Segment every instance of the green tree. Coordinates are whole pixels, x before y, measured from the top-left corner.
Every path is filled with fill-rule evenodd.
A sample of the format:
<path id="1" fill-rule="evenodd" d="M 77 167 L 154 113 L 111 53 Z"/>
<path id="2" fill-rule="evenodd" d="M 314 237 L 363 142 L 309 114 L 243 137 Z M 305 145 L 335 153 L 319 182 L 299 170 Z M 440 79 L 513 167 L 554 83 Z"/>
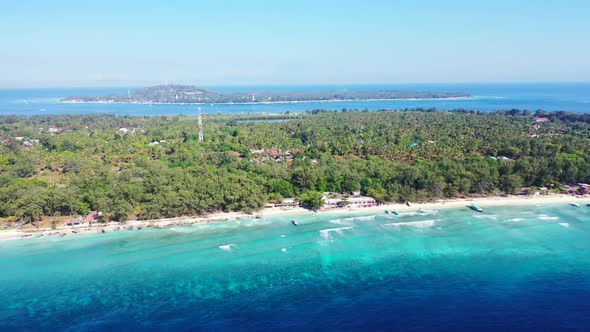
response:
<path id="1" fill-rule="evenodd" d="M 32 159 L 25 157 L 23 158 L 19 158 L 13 166 L 12 171 L 16 176 L 23 178 L 27 178 L 33 176 L 36 172 L 36 165 Z"/>
<path id="2" fill-rule="evenodd" d="M 299 199 L 304 207 L 309 209 L 316 210 L 322 208 L 324 204 L 323 196 L 322 193 L 315 191 L 307 191 L 300 196 Z"/>

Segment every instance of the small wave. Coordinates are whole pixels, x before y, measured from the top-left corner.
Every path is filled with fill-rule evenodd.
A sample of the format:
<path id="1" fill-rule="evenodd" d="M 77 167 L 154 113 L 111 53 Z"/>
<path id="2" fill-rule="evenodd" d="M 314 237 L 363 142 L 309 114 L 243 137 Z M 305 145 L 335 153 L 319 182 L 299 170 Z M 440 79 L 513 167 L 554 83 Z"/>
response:
<path id="1" fill-rule="evenodd" d="M 368 221 L 373 220 L 376 218 L 376 214 L 372 216 L 368 216 L 352 217 L 340 219 L 334 219 L 327 221 L 330 223 L 340 225 L 352 225 L 352 222 L 357 221 Z"/>
<path id="2" fill-rule="evenodd" d="M 344 220 L 346 219 L 333 219 L 328 221 L 329 223 L 339 225 L 351 225 L 353 224 L 349 221 Z"/>
<path id="3" fill-rule="evenodd" d="M 236 248 L 236 245 L 234 244 L 229 244 L 227 245 L 223 245 L 219 246 L 219 250 L 220 249 L 224 251 L 232 251 L 235 246 Z"/>
<path id="4" fill-rule="evenodd" d="M 537 218 L 541 220 L 548 221 L 558 220 L 561 218 L 557 217 L 554 217 L 543 214 L 539 215 L 537 215 Z"/>
<path id="5" fill-rule="evenodd" d="M 422 216 L 433 215 L 437 214 L 440 210 L 418 210 L 420 211 L 410 212 L 401 212 L 397 215 L 391 215 L 385 216 L 385 218 L 390 219 L 396 219 L 401 217 Z"/>
<path id="6" fill-rule="evenodd" d="M 519 222 L 525 220 L 521 218 L 512 218 L 514 219 L 509 219 L 505 221 L 515 222 Z"/>
<path id="7" fill-rule="evenodd" d="M 242 226 L 249 227 L 255 227 L 260 226 L 269 225 L 273 222 L 269 220 L 262 221 L 258 220 L 251 220 L 253 221 L 249 221 L 242 223 Z"/>
<path id="8" fill-rule="evenodd" d="M 333 233 L 342 234 L 342 231 L 345 230 L 351 229 L 354 227 L 342 227 L 340 228 L 336 228 L 324 229 L 319 231 L 321 236 L 327 241 L 331 241 L 332 239 L 330 233 Z"/>
<path id="9" fill-rule="evenodd" d="M 496 215 L 473 215 L 474 218 L 478 219 L 493 220 L 497 220 L 498 218 L 498 216 Z"/>
<path id="10" fill-rule="evenodd" d="M 372 216 L 368 216 L 354 217 L 342 219 L 345 221 L 364 221 L 373 220 L 377 217 L 374 215 Z"/>
<path id="11" fill-rule="evenodd" d="M 568 223 L 559 223 L 559 225 L 563 227 L 568 228 L 570 227 L 570 224 Z"/>
<path id="12" fill-rule="evenodd" d="M 384 226 L 390 226 L 396 228 L 394 229 L 408 228 L 421 229 L 425 229 L 433 227 L 437 221 L 440 221 L 440 219 L 435 219 L 437 220 L 426 220 L 420 221 L 406 222 L 390 223 L 382 225 Z"/>
<path id="13" fill-rule="evenodd" d="M 184 228 L 179 228 L 173 227 L 168 229 L 170 230 L 170 231 L 178 233 L 190 233 L 194 232 L 194 229 Z"/>

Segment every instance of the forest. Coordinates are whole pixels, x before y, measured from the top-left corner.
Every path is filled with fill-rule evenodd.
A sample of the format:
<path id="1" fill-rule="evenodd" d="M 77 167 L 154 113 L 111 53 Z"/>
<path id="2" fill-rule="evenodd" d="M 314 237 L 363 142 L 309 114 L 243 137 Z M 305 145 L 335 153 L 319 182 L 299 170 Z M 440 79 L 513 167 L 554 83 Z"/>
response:
<path id="1" fill-rule="evenodd" d="M 288 197 L 317 197 L 318 192 L 361 192 L 383 202 L 424 201 L 462 196 L 518 193 L 522 187 L 548 187 L 557 191 L 563 183 L 590 182 L 590 123 L 588 116 L 560 112 L 556 113 L 520 111 L 477 112 L 465 110 L 443 111 L 420 109 L 370 112 L 344 109 L 340 111 L 315 110 L 302 114 L 267 115 L 204 115 L 204 142 L 198 141 L 197 118 L 193 116 L 174 116 L 140 117 L 107 115 L 17 116 L 0 116 L 0 218 L 17 222 L 30 222 L 49 216 L 67 216 L 82 215 L 94 210 L 103 212 L 103 220 L 125 221 L 129 218 L 146 219 L 201 214 L 218 211 L 255 211 L 268 203 Z"/>
<path id="2" fill-rule="evenodd" d="M 107 103 L 233 103 L 284 102 L 322 100 L 397 99 L 453 98 L 462 97 L 469 97 L 469 94 L 454 92 L 421 92 L 389 90 L 365 91 L 280 91 L 270 92 L 258 91 L 223 93 L 188 85 L 161 85 L 141 88 L 131 91 L 123 95 L 89 96 L 68 97 L 61 99 L 62 102 L 79 103 L 92 102 Z"/>

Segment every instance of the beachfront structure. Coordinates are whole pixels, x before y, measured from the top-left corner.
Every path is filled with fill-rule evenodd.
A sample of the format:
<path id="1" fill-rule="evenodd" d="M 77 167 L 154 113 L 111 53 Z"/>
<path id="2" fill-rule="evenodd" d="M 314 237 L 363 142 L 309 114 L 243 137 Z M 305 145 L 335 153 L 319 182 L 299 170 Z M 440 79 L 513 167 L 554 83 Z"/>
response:
<path id="1" fill-rule="evenodd" d="M 285 198 L 275 205 L 277 207 L 295 207 L 299 205 L 299 202 L 294 198 Z"/>
<path id="2" fill-rule="evenodd" d="M 328 198 L 325 196 L 323 197 L 324 203 L 324 207 L 329 209 L 333 208 L 337 208 L 345 206 L 356 207 L 370 207 L 378 205 L 374 198 L 366 196 L 361 196 L 345 198 Z"/>

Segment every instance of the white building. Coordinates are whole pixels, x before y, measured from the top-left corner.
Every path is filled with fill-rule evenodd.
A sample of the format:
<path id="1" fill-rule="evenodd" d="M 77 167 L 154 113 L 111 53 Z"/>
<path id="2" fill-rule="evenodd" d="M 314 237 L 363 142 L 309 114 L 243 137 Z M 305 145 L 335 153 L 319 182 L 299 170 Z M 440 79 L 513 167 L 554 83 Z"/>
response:
<path id="1" fill-rule="evenodd" d="M 370 207 L 378 205 L 374 198 L 365 196 L 361 196 L 345 198 L 327 198 L 325 195 L 323 198 L 325 204 L 324 207 L 327 208 L 337 208 L 342 207 L 343 202 L 346 201 L 348 202 L 348 206 L 353 207 Z"/>

